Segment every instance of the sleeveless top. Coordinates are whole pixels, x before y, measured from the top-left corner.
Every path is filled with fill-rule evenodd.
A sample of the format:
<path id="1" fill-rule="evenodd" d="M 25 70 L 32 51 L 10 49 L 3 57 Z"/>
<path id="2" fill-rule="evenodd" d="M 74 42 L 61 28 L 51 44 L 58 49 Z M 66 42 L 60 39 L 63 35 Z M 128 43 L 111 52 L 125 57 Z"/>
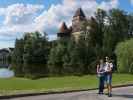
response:
<path id="1" fill-rule="evenodd" d="M 105 62 L 105 72 L 110 73 L 112 72 L 109 72 L 110 68 L 112 69 L 113 68 L 113 64 L 108 62 Z"/>
<path id="2" fill-rule="evenodd" d="M 104 75 L 105 69 L 104 71 L 105 67 L 104 69 L 104 64 L 100 64 L 99 66 L 98 73 L 99 71 L 98 76 L 99 77 L 105 76 Z"/>

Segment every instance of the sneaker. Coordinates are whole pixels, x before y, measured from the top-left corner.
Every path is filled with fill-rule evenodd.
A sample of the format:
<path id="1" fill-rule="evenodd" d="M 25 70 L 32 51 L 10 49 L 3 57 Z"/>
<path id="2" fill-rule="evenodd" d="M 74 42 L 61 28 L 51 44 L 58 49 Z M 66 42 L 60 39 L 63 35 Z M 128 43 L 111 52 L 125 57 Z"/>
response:
<path id="1" fill-rule="evenodd" d="M 103 95 L 104 93 L 103 92 L 99 92 L 98 94 Z"/>
<path id="2" fill-rule="evenodd" d="M 110 93 L 109 92 L 108 97 L 112 97 L 112 94 Z"/>

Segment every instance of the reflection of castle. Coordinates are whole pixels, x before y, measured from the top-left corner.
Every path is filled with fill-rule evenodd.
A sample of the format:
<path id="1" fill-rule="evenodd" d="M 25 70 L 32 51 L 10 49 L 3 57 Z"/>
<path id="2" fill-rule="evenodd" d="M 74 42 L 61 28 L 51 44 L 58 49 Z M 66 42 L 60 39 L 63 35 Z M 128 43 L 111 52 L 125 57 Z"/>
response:
<path id="1" fill-rule="evenodd" d="M 65 23 L 66 22 L 63 22 L 60 28 L 60 30 L 58 34 L 57 32 L 57 37 L 60 38 L 64 38 L 74 36 L 76 38 L 78 38 L 82 30 L 82 26 L 83 22 L 85 22 L 87 20 L 85 15 L 81 8 L 78 8 L 74 16 L 73 15 L 72 26 L 69 28 L 67 27 Z"/>

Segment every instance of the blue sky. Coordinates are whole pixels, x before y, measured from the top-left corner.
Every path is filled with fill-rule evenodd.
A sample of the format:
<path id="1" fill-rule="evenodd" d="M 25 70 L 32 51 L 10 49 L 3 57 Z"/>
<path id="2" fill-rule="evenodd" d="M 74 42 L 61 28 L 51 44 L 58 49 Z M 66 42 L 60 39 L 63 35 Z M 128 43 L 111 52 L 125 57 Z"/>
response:
<path id="1" fill-rule="evenodd" d="M 76 9 L 80 7 L 82 7 L 85 13 L 88 17 L 93 15 L 97 8 L 99 8 L 99 7 L 104 9 L 107 10 L 114 8 L 118 8 L 124 10 L 129 13 L 132 13 L 133 11 L 133 0 L 87 0 L 0 0 L 0 48 L 13 47 L 14 47 L 15 39 L 17 38 L 21 38 L 25 32 L 33 32 L 37 30 L 38 31 L 42 32 L 46 31 L 50 39 L 55 39 L 56 37 L 56 32 L 58 32 L 58 29 L 62 21 L 65 21 L 69 27 L 71 24 L 72 16 L 73 16 Z"/>

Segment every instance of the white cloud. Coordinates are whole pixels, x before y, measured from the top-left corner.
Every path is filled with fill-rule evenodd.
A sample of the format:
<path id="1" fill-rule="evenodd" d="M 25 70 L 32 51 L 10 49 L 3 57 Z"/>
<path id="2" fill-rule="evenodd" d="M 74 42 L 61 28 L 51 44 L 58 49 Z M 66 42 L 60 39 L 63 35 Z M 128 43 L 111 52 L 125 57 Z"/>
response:
<path id="1" fill-rule="evenodd" d="M 53 5 L 46 11 L 45 11 L 39 16 L 35 19 L 35 22 L 39 23 L 38 24 L 38 29 L 47 31 L 51 33 L 51 29 L 56 29 L 56 31 L 59 27 L 62 21 L 64 21 L 69 25 L 71 24 L 72 18 L 77 8 L 82 7 L 87 17 L 91 16 L 92 15 L 93 15 L 97 8 L 101 8 L 107 11 L 107 10 L 111 10 L 110 9 L 118 7 L 118 0 L 117 0 L 103 1 L 99 4 L 94 0 L 63 0 L 62 4 Z"/>
<path id="2" fill-rule="evenodd" d="M 99 6 L 99 8 L 107 10 L 107 11 L 111 9 L 111 8 L 115 8 L 118 7 L 119 2 L 117 1 L 119 0 L 110 0 L 112 1 L 108 2 L 103 1 Z"/>
<path id="3" fill-rule="evenodd" d="M 15 4 L 11 5 L 5 8 L 0 8 L 0 15 L 3 16 L 4 16 L 5 20 L 3 21 L 1 26 L 0 29 L 0 35 L 3 35 L 1 36 L 5 35 L 5 38 L 9 36 L 16 36 L 18 32 L 19 33 L 28 32 L 35 31 L 35 25 L 34 20 L 38 11 L 42 9 L 44 7 L 41 5 L 36 5 L 26 4 L 28 5 L 20 4 Z"/>
<path id="4" fill-rule="evenodd" d="M 93 15 L 97 8 L 101 8 L 107 10 L 118 7 L 118 0 L 116 0 L 102 1 L 100 4 L 98 3 L 94 0 L 62 0 L 62 3 L 54 5 L 54 4 L 47 10 L 45 10 L 41 13 L 37 13 L 40 11 L 38 10 L 43 10 L 44 7 L 41 5 L 37 5 L 25 4 L 27 5 L 21 4 L 17 4 L 9 5 L 8 7 L 4 8 L 0 8 L 0 16 L 4 16 L 5 17 L 5 21 L 4 19 L 3 23 L 0 28 L 0 36 L 7 38 L 10 36 L 14 38 L 15 37 L 19 34 L 18 33 L 28 32 L 37 31 L 35 30 L 42 31 L 46 31 L 52 38 L 55 37 L 57 31 L 62 21 L 64 21 L 69 25 L 71 25 L 72 18 L 77 8 L 82 7 L 87 17 Z"/>
<path id="5" fill-rule="evenodd" d="M 133 5 L 133 0 L 130 0 L 131 5 Z"/>
<path id="6" fill-rule="evenodd" d="M 0 15 L 4 15 L 5 17 L 4 25 L 5 23 L 5 25 L 20 24 L 18 23 L 22 24 L 26 24 L 24 23 L 27 22 L 28 20 L 28 22 L 32 20 L 33 15 L 39 10 L 43 8 L 43 6 L 41 5 L 36 5 L 26 4 L 28 5 L 20 4 L 15 4 L 11 5 L 6 8 L 0 8 Z"/>

